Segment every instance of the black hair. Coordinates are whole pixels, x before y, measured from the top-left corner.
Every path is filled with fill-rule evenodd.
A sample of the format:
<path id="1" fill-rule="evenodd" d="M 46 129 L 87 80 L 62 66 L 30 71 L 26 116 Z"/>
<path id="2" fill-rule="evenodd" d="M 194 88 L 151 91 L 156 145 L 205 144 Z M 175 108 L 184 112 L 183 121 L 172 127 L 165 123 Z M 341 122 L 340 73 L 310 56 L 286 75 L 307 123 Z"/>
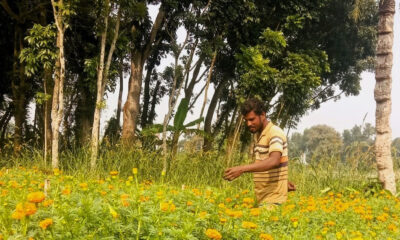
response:
<path id="1" fill-rule="evenodd" d="M 261 114 L 265 113 L 265 107 L 264 103 L 260 100 L 256 98 L 250 98 L 244 102 L 241 107 L 241 112 L 243 116 L 244 116 L 251 112 L 251 111 L 255 111 L 253 112 L 258 115 L 263 115 Z"/>

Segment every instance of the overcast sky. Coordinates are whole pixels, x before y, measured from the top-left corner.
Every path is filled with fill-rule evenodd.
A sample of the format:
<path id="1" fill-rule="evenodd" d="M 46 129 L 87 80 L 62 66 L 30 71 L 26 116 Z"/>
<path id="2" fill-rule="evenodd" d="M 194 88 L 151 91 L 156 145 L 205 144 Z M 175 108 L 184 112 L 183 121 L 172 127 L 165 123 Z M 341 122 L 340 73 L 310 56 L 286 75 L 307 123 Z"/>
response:
<path id="1" fill-rule="evenodd" d="M 310 112 L 300 120 L 297 129 L 291 130 L 291 133 L 297 131 L 301 132 L 305 129 L 318 124 L 325 124 L 333 127 L 340 132 L 346 129 L 350 129 L 356 124 L 361 125 L 366 114 L 365 122 L 375 124 L 375 108 L 376 104 L 374 98 L 374 94 L 375 78 L 373 73 L 365 72 L 361 75 L 361 90 L 359 95 L 347 97 L 343 95 L 340 100 L 334 101 L 330 101 L 321 105 L 320 109 Z M 392 113 L 391 118 L 392 134 L 393 138 L 400 137 L 400 45 L 400 17 L 399 0 L 396 0 L 396 11 L 394 31 L 393 63 L 392 80 Z M 102 113 L 102 128 L 104 131 L 104 122 L 114 115 L 117 104 L 117 97 L 118 91 L 114 94 L 109 94 L 106 110 Z M 168 109 L 167 98 L 164 98 L 161 104 L 157 106 L 156 111 L 158 115 L 155 123 L 162 123 L 164 116 Z M 199 117 L 199 113 L 204 96 L 201 96 L 198 101 L 197 108 L 194 109 L 194 114 L 188 117 L 187 121 L 193 120 Z M 172 58 L 170 57 L 164 60 L 159 68 L 160 72 L 166 65 L 171 64 Z M 152 7 L 149 12 L 154 20 L 157 13 L 157 7 Z M 128 76 L 126 76 L 124 87 L 123 102 L 126 98 Z M 210 86 L 210 90 L 208 94 L 208 100 L 212 98 L 213 86 Z M 184 32 L 181 28 L 179 36 L 180 40 L 184 38 Z M 199 91 L 200 86 L 194 90 Z"/>

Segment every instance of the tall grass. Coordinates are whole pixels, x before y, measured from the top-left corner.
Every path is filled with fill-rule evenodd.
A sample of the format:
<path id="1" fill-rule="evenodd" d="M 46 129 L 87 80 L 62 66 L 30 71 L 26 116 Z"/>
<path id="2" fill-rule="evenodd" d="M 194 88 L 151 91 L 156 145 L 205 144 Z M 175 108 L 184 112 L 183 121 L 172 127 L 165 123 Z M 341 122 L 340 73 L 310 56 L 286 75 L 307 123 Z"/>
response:
<path id="1" fill-rule="evenodd" d="M 89 168 L 89 153 L 88 148 L 84 148 L 62 152 L 60 159 L 60 168 L 66 174 L 86 178 L 90 177 L 99 178 L 104 178 L 108 176 L 110 171 L 117 170 L 123 178 L 132 175 L 132 168 L 138 168 L 140 180 L 150 180 L 156 182 L 162 181 L 172 185 L 190 187 L 212 187 L 228 189 L 253 189 L 253 184 L 251 174 L 246 174 L 229 183 L 221 178 L 226 167 L 226 153 L 211 152 L 207 153 L 190 153 L 180 152 L 171 162 L 170 170 L 164 179 L 161 173 L 162 169 L 162 157 L 160 151 L 147 151 L 137 147 L 128 148 L 116 147 L 101 150 L 98 161 L 97 167 L 94 171 Z M 322 156 L 318 163 L 305 165 L 295 158 L 289 160 L 289 180 L 295 183 L 298 192 L 302 194 L 318 194 L 327 189 L 337 191 L 353 190 L 364 191 L 376 183 L 376 169 L 374 165 L 366 164 L 361 167 L 355 168 L 350 164 L 343 162 L 334 155 L 329 156 Z M 0 167 L 11 167 L 20 166 L 29 167 L 36 166 L 43 171 L 51 173 L 51 163 L 43 161 L 43 152 L 33 149 L 29 149 L 21 152 L 20 156 L 0 155 Z M 238 165 L 252 161 L 242 154 L 235 154 L 233 158 L 233 165 Z"/>

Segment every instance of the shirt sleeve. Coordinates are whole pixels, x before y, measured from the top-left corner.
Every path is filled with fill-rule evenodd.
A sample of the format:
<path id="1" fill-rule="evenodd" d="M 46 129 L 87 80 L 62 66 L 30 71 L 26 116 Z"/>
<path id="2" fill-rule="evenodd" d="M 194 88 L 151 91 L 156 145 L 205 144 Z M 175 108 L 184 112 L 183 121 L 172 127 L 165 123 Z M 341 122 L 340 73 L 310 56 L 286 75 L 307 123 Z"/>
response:
<path id="1" fill-rule="evenodd" d="M 273 132 L 269 141 L 269 153 L 274 152 L 279 152 L 283 154 L 283 151 L 284 145 L 286 142 L 286 138 L 282 130 L 278 129 L 274 128 L 276 129 L 273 129 Z"/>

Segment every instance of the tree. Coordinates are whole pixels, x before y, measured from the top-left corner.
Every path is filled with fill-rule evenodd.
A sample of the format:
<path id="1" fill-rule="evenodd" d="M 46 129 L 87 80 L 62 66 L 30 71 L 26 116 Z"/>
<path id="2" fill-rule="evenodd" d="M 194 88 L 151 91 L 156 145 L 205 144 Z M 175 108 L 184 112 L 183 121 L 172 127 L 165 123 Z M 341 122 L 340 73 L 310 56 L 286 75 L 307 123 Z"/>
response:
<path id="1" fill-rule="evenodd" d="M 117 40 L 118 39 L 121 13 L 120 8 L 118 8 L 117 13 L 114 34 L 108 54 L 107 59 L 105 66 L 104 65 L 105 52 L 107 36 L 108 26 L 108 22 L 109 14 L 113 9 L 110 10 L 109 2 L 110 1 L 106 0 L 104 8 L 104 25 L 103 31 L 101 35 L 101 45 L 99 65 L 97 73 L 97 87 L 96 106 L 94 114 L 93 123 L 91 143 L 91 167 L 94 168 L 95 167 L 98 154 L 99 137 L 100 125 L 100 117 L 101 111 L 103 104 L 103 96 L 105 91 L 105 87 L 107 83 L 108 75 L 111 63 L 112 58 Z"/>
<path id="2" fill-rule="evenodd" d="M 374 94 L 376 105 L 376 131 L 375 150 L 378 173 L 378 177 L 384 188 L 394 194 L 396 193 L 396 188 L 395 175 L 393 169 L 393 162 L 391 156 L 391 145 L 392 137 L 390 124 L 391 104 L 391 84 L 392 80 L 391 75 L 393 60 L 392 48 L 393 44 L 393 25 L 395 10 L 395 0 L 381 0 L 379 4 L 378 44 L 377 45 L 375 73 L 376 82 Z"/>
<path id="3" fill-rule="evenodd" d="M 59 132 L 63 114 L 64 106 L 64 91 L 65 69 L 64 38 L 65 31 L 68 25 L 66 23 L 66 17 L 70 16 L 73 13 L 70 7 L 69 3 L 65 3 L 64 0 L 60 0 L 56 2 L 55 0 L 51 0 L 55 22 L 57 30 L 57 38 L 56 43 L 58 50 L 58 55 L 55 66 L 54 89 L 53 89 L 51 117 L 52 121 L 52 167 L 57 169 L 59 162 Z"/>

